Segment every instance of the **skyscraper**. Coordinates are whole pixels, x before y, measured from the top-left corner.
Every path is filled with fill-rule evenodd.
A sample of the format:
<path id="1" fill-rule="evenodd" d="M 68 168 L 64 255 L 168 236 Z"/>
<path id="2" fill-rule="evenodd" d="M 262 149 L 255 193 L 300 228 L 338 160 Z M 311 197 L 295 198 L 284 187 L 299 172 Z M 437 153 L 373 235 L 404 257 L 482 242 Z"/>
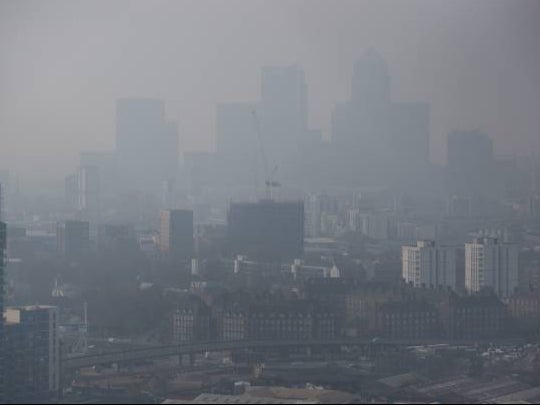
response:
<path id="1" fill-rule="evenodd" d="M 114 152 L 106 151 L 84 151 L 80 153 L 79 162 L 79 167 L 92 167 L 96 168 L 99 176 L 99 195 L 101 206 L 109 206 L 113 203 L 115 194 L 118 187 L 116 179 L 117 175 L 116 162 L 116 155 Z"/>
<path id="2" fill-rule="evenodd" d="M 354 66 L 351 88 L 351 98 L 352 102 L 365 108 L 374 109 L 383 109 L 387 108 L 390 98 L 391 79 L 386 62 L 379 53 L 373 49 L 369 49 L 357 60 Z"/>
<path id="3" fill-rule="evenodd" d="M 447 142 L 447 162 L 448 168 L 452 171 L 458 171 L 469 172 L 481 170 L 483 171 L 491 169 L 493 164 L 493 143 L 491 139 L 488 135 L 478 131 L 453 131 L 448 135 Z"/>
<path id="4" fill-rule="evenodd" d="M 0 170 L 0 222 L 6 214 L 6 201 L 11 191 L 10 188 L 11 184 L 11 179 L 10 172 L 6 170 Z"/>
<path id="5" fill-rule="evenodd" d="M 177 210 L 165 210 L 161 212 L 160 221 L 160 250 L 165 254 L 174 262 L 190 261 L 193 257 L 194 253 L 194 222 L 193 211 L 176 209 Z"/>
<path id="6" fill-rule="evenodd" d="M 449 191 L 458 195 L 490 197 L 496 192 L 500 182 L 494 174 L 495 164 L 493 149 L 493 143 L 491 139 L 488 135 L 478 131 L 452 131 L 447 138 L 447 170 L 449 178 Z"/>
<path id="7" fill-rule="evenodd" d="M 4 268 L 5 260 L 4 256 L 6 247 L 6 224 L 1 222 L 0 223 L 0 403 L 4 403 L 4 395 L 5 391 L 4 378 L 4 366 L 5 362 L 4 357 L 5 344 L 4 325 L 3 317 L 4 309 Z"/>
<path id="8" fill-rule="evenodd" d="M 411 283 L 416 287 L 427 286 L 442 287 L 449 287 L 456 291 L 457 285 L 456 262 L 456 250 L 454 247 L 437 245 L 434 241 L 418 241 L 416 246 L 402 246 L 402 275 L 406 282 Z"/>
<path id="9" fill-rule="evenodd" d="M 429 134 L 430 112 L 428 104 L 416 102 L 396 102 L 391 99 L 390 92 L 391 81 L 388 67 L 384 59 L 375 50 L 369 50 L 362 55 L 355 64 L 351 84 L 351 97 L 349 101 L 337 103 L 332 114 L 332 135 L 333 145 L 338 151 L 341 167 L 343 173 L 351 172 L 351 167 L 355 168 L 354 174 L 349 181 L 365 185 L 379 185 L 398 180 L 413 181 L 415 175 L 423 174 L 429 162 Z M 362 173 L 361 177 L 356 173 Z"/>
<path id="10" fill-rule="evenodd" d="M 165 106 L 163 101 L 155 99 L 122 99 L 117 101 L 116 129 L 117 133 L 116 145 L 118 176 L 119 184 L 129 191 L 138 191 L 159 193 L 163 181 L 176 178 L 178 167 L 178 137 L 176 124 L 165 120 Z"/>
<path id="11" fill-rule="evenodd" d="M 262 140 L 264 144 L 270 165 L 281 165 L 296 148 L 300 140 L 304 138 L 307 130 L 308 105 L 307 96 L 307 86 L 304 72 L 299 66 L 288 66 L 284 67 L 265 67 L 262 71 L 262 76 L 260 114 Z"/>
<path id="12" fill-rule="evenodd" d="M 477 292 L 485 288 L 493 290 L 500 298 L 506 298 L 511 296 L 514 292 L 518 285 L 518 279 L 519 251 L 517 245 L 503 242 L 497 238 L 493 237 L 476 238 L 473 242 L 465 244 L 465 285 L 468 292 Z"/>
<path id="13" fill-rule="evenodd" d="M 256 124 L 258 105 L 254 103 L 229 103 L 218 105 L 216 113 L 216 134 L 217 156 L 219 167 L 219 178 L 226 184 L 234 186 L 243 185 L 255 186 L 258 163 L 260 159 L 260 147 Z M 261 174 L 260 182 L 264 181 Z"/>
<path id="14" fill-rule="evenodd" d="M 100 173 L 98 167 L 94 166 L 83 166 L 79 168 L 78 179 L 78 209 L 83 214 L 84 218 L 93 222 L 97 221 L 100 211 Z"/>

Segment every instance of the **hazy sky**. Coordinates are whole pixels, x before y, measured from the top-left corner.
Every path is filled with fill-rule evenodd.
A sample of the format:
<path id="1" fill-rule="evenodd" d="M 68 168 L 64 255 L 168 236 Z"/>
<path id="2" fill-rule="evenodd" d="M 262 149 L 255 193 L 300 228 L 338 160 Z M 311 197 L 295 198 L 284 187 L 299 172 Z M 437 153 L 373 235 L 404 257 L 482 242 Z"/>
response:
<path id="1" fill-rule="evenodd" d="M 304 67 L 309 88 L 310 124 L 329 137 L 330 115 L 334 104 L 349 97 L 350 78 L 354 61 L 367 48 L 375 48 L 387 59 L 393 80 L 393 95 L 396 100 L 429 101 L 432 109 L 432 157 L 434 161 L 443 161 L 445 134 L 453 128 L 479 128 L 493 136 L 499 153 L 525 153 L 540 142 L 540 1 L 511 0 L 439 1 L 318 1 L 308 0 L 286 1 L 227 0 L 211 1 L 109 1 L 50 1 L 0 0 L 0 167 L 16 170 L 27 183 L 48 182 L 62 177 L 76 166 L 78 151 L 86 149 L 112 149 L 114 145 L 114 100 L 121 97 L 158 97 L 166 100 L 169 118 L 179 122 L 181 151 L 213 149 L 215 105 L 219 102 L 256 100 L 260 96 L 260 66 L 298 64 Z"/>

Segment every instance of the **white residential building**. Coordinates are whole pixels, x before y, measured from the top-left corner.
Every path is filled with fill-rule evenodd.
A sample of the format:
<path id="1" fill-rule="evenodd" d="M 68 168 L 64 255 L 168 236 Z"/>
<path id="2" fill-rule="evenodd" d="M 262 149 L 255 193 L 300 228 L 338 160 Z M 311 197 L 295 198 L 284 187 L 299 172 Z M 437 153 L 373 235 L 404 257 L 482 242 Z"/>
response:
<path id="1" fill-rule="evenodd" d="M 517 245 L 503 242 L 497 238 L 491 237 L 483 237 L 465 245 L 465 283 L 466 289 L 470 292 L 476 292 L 486 288 L 490 288 L 501 298 L 505 298 L 511 296 L 518 285 L 519 253 L 519 249 Z"/>
<path id="2" fill-rule="evenodd" d="M 439 246 L 433 241 L 423 241 L 417 241 L 417 246 L 402 246 L 402 275 L 406 282 L 413 283 L 415 287 L 428 286 L 440 286 L 449 287 L 455 290 L 457 286 L 456 263 L 456 248 L 449 246 Z"/>

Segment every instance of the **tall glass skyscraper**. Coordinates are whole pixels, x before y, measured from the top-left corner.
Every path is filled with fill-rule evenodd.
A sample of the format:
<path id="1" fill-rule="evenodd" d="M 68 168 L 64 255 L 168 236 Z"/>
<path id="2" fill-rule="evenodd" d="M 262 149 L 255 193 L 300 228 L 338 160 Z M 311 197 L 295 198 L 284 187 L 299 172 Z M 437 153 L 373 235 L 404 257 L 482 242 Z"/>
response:
<path id="1" fill-rule="evenodd" d="M 0 403 L 4 403 L 4 372 L 3 368 L 4 362 L 4 353 L 5 341 L 3 320 L 4 306 L 4 268 L 5 260 L 4 255 L 6 247 L 6 227 L 5 223 L 0 222 Z"/>

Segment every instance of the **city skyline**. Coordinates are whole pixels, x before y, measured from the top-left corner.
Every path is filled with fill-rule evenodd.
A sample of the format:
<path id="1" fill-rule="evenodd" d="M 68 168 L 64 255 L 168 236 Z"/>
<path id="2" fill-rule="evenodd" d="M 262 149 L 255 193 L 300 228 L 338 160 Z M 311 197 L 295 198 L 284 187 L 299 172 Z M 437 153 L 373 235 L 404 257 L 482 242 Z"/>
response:
<path id="1" fill-rule="evenodd" d="M 480 0 L 203 0 L 0 0 L 0 247 L 0 403 L 540 403 L 540 46 L 540 1 Z"/>
<path id="2" fill-rule="evenodd" d="M 78 150 L 111 149 L 115 143 L 114 104 L 120 97 L 158 97 L 167 103 L 167 120 L 179 122 L 180 152 L 215 149 L 215 110 L 218 103 L 254 101 L 260 97 L 261 69 L 265 66 L 299 65 L 304 70 L 308 87 L 309 127 L 322 130 L 325 140 L 331 137 L 330 118 L 334 105 L 350 98 L 350 84 L 354 63 L 366 49 L 375 48 L 387 61 L 392 79 L 392 96 L 396 101 L 409 100 L 429 103 L 432 112 L 430 154 L 435 163 L 444 163 L 446 135 L 453 129 L 480 130 L 494 138 L 497 154 L 528 154 L 538 139 L 538 74 L 540 63 L 534 49 L 537 31 L 533 24 L 540 9 L 536 2 L 522 2 L 519 7 L 507 2 L 381 2 L 343 2 L 329 14 L 325 2 L 291 4 L 291 12 L 285 17 L 282 9 L 266 2 L 230 2 L 230 6 L 217 3 L 169 2 L 117 2 L 107 7 L 107 18 L 99 20 L 103 12 L 96 6 L 82 2 L 64 3 L 50 2 L 47 8 L 32 7 L 32 2 L 2 2 L 4 25 L 0 46 L 7 58 L 0 71 L 2 147 L 0 153 L 2 165 L 18 174 L 23 185 L 59 184 L 64 174 L 75 166 Z M 194 48 L 189 41 L 188 32 L 196 34 L 200 44 Z M 191 15 L 191 20 L 179 29 L 176 19 Z M 47 172 L 30 169 L 29 163 L 48 166 Z M 61 146 L 64 158 L 52 160 L 56 147 Z M 244 30 L 254 28 L 250 41 L 245 41 Z M 87 45 L 75 50 L 72 40 L 78 40 Z M 203 29 L 212 20 L 216 31 Z M 346 22 L 337 29 L 333 19 Z M 277 31 L 268 20 L 280 22 Z M 68 22 L 73 19 L 81 21 L 76 27 Z M 80 125 L 80 121 L 91 121 L 91 125 Z M 158 23 L 160 31 L 151 30 Z M 30 142 L 36 148 L 25 148 Z"/>

